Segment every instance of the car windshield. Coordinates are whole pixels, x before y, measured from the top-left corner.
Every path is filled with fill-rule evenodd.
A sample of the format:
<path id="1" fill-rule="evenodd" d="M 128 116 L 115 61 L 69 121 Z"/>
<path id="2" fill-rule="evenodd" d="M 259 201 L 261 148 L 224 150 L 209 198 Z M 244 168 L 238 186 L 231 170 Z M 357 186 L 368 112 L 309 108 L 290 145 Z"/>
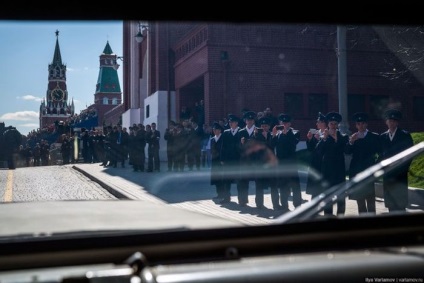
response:
<path id="1" fill-rule="evenodd" d="M 424 27 L 411 25 L 346 25 L 312 23 L 149 21 L 141 19 L 118 21 L 0 21 L 1 86 L 0 123 L 0 239 L 62 235 L 71 237 L 93 233 L 121 233 L 204 229 L 220 227 L 238 227 L 293 223 L 331 218 L 367 218 L 390 214 L 424 213 L 423 141 L 424 101 Z"/>

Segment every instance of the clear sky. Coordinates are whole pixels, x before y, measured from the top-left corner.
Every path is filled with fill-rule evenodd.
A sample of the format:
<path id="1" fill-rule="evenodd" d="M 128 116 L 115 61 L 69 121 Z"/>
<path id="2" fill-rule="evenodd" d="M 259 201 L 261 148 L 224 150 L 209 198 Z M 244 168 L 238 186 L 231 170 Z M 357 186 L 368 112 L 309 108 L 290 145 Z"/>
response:
<path id="1" fill-rule="evenodd" d="M 59 31 L 59 43 L 62 61 L 67 67 L 67 86 L 69 101 L 74 100 L 75 113 L 79 114 L 81 110 L 94 103 L 94 94 L 99 72 L 99 57 L 102 53 L 108 40 L 114 54 L 122 56 L 123 37 L 122 32 L 122 21 L 0 21 L 0 122 L 4 122 L 6 126 L 14 126 L 24 135 L 39 127 L 39 109 L 42 99 L 46 97 L 48 82 L 48 65 L 52 63 L 56 41 L 55 31 Z M 123 90 L 122 67 L 118 71 L 121 90 Z M 119 61 L 121 67 L 123 62 Z"/>

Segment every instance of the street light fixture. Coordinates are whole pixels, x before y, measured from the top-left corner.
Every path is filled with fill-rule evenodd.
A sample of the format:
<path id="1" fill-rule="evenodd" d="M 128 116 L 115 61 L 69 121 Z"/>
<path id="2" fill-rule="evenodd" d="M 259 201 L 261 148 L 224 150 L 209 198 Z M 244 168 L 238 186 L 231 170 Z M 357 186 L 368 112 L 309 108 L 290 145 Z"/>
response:
<path id="1" fill-rule="evenodd" d="M 135 37 L 135 38 L 138 43 L 141 43 L 142 42 L 144 37 L 143 32 L 145 29 L 148 30 L 148 26 L 144 25 L 142 25 L 139 21 L 139 26 L 138 31 Z"/>
<path id="2" fill-rule="evenodd" d="M 119 70 L 117 69 L 121 66 L 117 63 L 117 60 L 121 60 L 122 62 L 124 61 L 123 56 L 116 56 L 116 59 L 112 67 L 116 70 Z"/>

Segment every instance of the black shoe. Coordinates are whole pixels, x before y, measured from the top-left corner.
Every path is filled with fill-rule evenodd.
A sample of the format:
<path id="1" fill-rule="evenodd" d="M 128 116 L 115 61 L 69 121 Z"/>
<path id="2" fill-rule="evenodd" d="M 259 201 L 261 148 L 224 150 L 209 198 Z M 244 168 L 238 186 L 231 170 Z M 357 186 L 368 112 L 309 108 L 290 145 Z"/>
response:
<path id="1" fill-rule="evenodd" d="M 246 207 L 247 205 L 247 203 L 239 203 L 239 206 L 242 207 Z"/>
<path id="2" fill-rule="evenodd" d="M 220 203 L 223 204 L 232 202 L 231 201 L 231 199 L 223 198 L 225 199 L 221 199 Z"/>
<path id="3" fill-rule="evenodd" d="M 216 196 L 211 199 L 214 201 L 220 203 L 224 200 L 224 198 L 220 196 Z"/>

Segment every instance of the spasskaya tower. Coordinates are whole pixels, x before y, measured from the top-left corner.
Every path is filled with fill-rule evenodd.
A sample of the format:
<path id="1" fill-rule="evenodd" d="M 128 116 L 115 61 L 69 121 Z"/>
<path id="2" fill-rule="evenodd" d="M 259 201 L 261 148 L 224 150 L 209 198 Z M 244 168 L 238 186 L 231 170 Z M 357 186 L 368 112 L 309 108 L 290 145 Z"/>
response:
<path id="1" fill-rule="evenodd" d="M 62 63 L 62 61 L 58 38 L 59 34 L 58 30 L 55 32 L 56 36 L 56 44 L 52 63 L 48 65 L 48 86 L 46 96 L 41 103 L 39 115 L 40 123 L 40 129 L 45 128 L 55 123 L 58 123 L 65 120 L 74 114 L 74 105 L 73 100 L 69 105 L 68 100 L 68 94 L 66 82 L 66 65 Z"/>

